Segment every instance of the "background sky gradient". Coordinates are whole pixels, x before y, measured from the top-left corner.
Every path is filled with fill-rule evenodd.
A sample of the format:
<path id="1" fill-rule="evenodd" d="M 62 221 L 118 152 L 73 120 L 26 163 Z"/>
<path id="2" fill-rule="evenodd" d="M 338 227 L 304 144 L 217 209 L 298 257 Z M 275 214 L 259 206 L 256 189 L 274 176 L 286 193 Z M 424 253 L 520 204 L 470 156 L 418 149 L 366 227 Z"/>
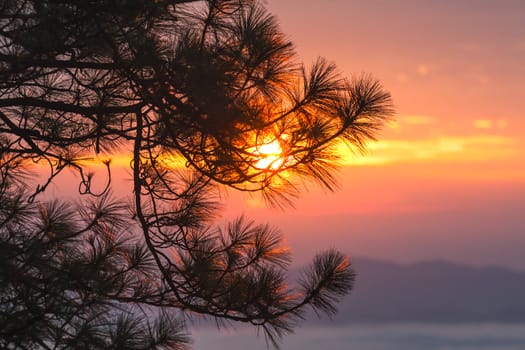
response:
<path id="1" fill-rule="evenodd" d="M 283 211 L 267 206 L 260 195 L 250 196 L 229 191 L 224 199 L 226 217 L 231 218 L 243 214 L 262 223 L 267 222 L 284 232 L 292 250 L 296 267 L 308 263 L 316 252 L 334 247 L 348 255 L 407 263 L 432 260 L 443 260 L 476 266 L 496 265 L 525 271 L 525 119 L 525 2 L 521 0 L 423 0 L 329 0 L 269 0 L 264 3 L 278 19 L 283 31 L 294 42 L 301 59 L 308 64 L 320 55 L 337 64 L 343 75 L 370 73 L 392 94 L 397 116 L 378 134 L 378 141 L 369 144 L 367 155 L 346 153 L 338 176 L 340 187 L 332 194 L 312 184 L 304 184 L 302 197 L 295 201 L 295 207 Z M 119 179 L 115 191 L 119 197 L 130 193 L 129 159 L 114 160 L 114 178 Z M 79 180 L 63 178 L 48 193 L 75 193 Z"/>
<path id="2" fill-rule="evenodd" d="M 362 1 L 334 0 L 328 1 L 270 0 L 265 3 L 278 18 L 283 30 L 295 44 L 301 58 L 308 63 L 320 55 L 336 63 L 344 75 L 371 73 L 392 93 L 397 113 L 395 119 L 378 136 L 378 142 L 369 145 L 369 152 L 364 156 L 348 154 L 340 173 L 340 188 L 334 193 L 327 193 L 308 184 L 304 196 L 296 202 L 296 208 L 280 212 L 267 208 L 259 197 L 239 199 L 231 194 L 229 213 L 244 211 L 247 215 L 280 227 L 286 234 L 297 264 L 305 263 L 318 250 L 334 246 L 348 254 L 404 262 L 439 259 L 479 266 L 496 265 L 525 270 L 525 147 L 525 83 L 525 2 L 518 0 L 399 1 L 379 0 Z"/>

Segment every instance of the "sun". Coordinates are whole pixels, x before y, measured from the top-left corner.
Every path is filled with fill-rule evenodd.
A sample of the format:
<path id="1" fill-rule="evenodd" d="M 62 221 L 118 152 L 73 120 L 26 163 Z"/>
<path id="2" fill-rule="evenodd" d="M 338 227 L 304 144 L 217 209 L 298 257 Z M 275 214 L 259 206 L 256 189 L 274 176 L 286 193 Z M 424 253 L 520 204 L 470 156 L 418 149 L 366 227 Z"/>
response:
<path id="1" fill-rule="evenodd" d="M 277 170 L 281 168 L 285 161 L 285 159 L 283 156 L 283 151 L 281 145 L 278 140 L 273 140 L 273 141 L 262 144 L 256 147 L 254 152 L 256 159 L 254 167 L 259 170 Z"/>

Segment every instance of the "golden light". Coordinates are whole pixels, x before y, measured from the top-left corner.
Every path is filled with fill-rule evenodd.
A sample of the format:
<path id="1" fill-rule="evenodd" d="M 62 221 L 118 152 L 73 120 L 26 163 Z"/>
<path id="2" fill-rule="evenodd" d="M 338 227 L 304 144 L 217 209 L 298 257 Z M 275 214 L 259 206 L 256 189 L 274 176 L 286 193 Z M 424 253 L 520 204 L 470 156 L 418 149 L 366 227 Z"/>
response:
<path id="1" fill-rule="evenodd" d="M 281 146 L 278 140 L 273 140 L 273 141 L 261 144 L 261 145 L 256 147 L 254 153 L 256 157 L 257 161 L 255 162 L 254 167 L 260 170 L 277 170 L 284 164 L 285 160 L 283 156 L 283 151 Z"/>

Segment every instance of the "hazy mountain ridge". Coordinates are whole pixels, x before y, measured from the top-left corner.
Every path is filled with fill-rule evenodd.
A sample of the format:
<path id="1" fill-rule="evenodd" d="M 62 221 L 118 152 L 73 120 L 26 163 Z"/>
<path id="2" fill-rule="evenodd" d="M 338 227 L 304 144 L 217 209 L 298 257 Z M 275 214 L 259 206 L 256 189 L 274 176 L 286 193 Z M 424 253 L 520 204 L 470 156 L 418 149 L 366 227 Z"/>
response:
<path id="1" fill-rule="evenodd" d="M 345 298 L 338 308 L 339 312 L 334 318 L 335 323 L 356 322 L 392 322 L 396 321 L 411 322 L 525 322 L 525 273 L 508 269 L 495 267 L 477 268 L 440 261 L 426 262 L 409 265 L 403 265 L 361 258 L 352 259 L 353 266 L 357 273 L 356 285 L 351 295 Z"/>

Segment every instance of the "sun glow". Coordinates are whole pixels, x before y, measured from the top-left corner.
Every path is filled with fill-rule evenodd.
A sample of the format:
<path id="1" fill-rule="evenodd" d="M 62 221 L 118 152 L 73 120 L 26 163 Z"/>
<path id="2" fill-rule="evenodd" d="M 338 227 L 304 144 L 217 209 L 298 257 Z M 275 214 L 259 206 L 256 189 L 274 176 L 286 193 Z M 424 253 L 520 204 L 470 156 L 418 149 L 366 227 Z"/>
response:
<path id="1" fill-rule="evenodd" d="M 254 153 L 257 159 L 254 165 L 254 167 L 260 170 L 277 170 L 281 168 L 285 161 L 285 159 L 283 156 L 283 151 L 281 145 L 278 140 L 273 140 L 273 141 L 261 144 L 261 145 L 256 147 Z"/>

